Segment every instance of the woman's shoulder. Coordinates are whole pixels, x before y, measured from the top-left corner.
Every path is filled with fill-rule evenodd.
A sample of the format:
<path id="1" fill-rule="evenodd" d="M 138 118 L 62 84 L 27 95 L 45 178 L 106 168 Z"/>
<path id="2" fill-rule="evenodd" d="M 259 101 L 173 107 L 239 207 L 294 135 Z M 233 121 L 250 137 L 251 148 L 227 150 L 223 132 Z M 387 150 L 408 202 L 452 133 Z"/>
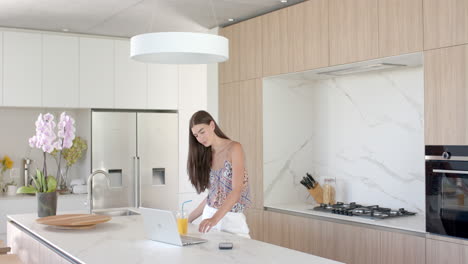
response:
<path id="1" fill-rule="evenodd" d="M 244 151 L 242 146 L 241 143 L 240 143 L 236 141 L 232 141 L 230 144 L 229 149 L 228 151 L 232 159 L 233 156 L 242 157 L 244 155 Z"/>
<path id="2" fill-rule="evenodd" d="M 242 147 L 241 143 L 240 143 L 236 141 L 231 140 L 231 142 L 229 144 L 229 149 L 231 152 L 234 151 L 242 151 Z"/>

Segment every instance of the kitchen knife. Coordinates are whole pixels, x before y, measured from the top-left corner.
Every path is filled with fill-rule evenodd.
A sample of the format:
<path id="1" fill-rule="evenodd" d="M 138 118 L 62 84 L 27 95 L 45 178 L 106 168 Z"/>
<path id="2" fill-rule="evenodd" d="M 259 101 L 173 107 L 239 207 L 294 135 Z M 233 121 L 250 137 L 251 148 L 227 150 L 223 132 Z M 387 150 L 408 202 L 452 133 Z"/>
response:
<path id="1" fill-rule="evenodd" d="M 306 187 L 308 189 L 310 189 L 308 185 L 304 180 L 304 179 L 299 182 Z"/>
<path id="2" fill-rule="evenodd" d="M 314 186 L 318 184 L 317 183 L 314 178 L 313 178 L 311 174 L 307 173 L 306 174 L 307 176 L 313 184 Z"/>
<path id="3" fill-rule="evenodd" d="M 314 188 L 315 186 L 313 182 L 307 177 L 302 178 L 304 179 L 306 183 L 311 187 L 309 188 Z"/>

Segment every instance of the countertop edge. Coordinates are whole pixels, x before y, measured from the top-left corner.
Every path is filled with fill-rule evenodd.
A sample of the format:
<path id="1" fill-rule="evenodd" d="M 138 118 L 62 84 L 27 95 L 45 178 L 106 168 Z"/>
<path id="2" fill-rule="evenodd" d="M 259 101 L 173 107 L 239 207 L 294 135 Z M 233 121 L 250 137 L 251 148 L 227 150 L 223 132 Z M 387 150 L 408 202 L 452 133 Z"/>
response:
<path id="1" fill-rule="evenodd" d="M 385 231 L 394 232 L 411 235 L 426 238 L 427 232 L 423 231 L 419 231 L 404 229 L 406 228 L 389 227 L 368 223 L 364 223 L 353 221 L 318 215 L 311 213 L 299 212 L 295 210 L 290 210 L 282 208 L 276 208 L 273 206 L 264 206 L 264 210 L 267 211 L 282 213 L 286 214 L 311 218 L 321 220 L 338 223 L 356 226 Z"/>
<path id="2" fill-rule="evenodd" d="M 71 263 L 76 264 L 81 264 L 85 263 L 81 261 L 68 254 L 63 250 L 56 246 L 27 228 L 13 218 L 9 216 L 7 216 L 8 223 L 9 223 L 13 225 L 17 228 L 24 232 L 45 246 L 65 259 Z"/>

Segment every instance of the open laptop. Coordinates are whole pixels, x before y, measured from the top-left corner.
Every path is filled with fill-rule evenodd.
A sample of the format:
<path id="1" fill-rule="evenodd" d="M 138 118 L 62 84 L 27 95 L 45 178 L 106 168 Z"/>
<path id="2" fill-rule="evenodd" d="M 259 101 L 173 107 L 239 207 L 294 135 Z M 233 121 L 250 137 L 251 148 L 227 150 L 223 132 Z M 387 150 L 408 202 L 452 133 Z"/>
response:
<path id="1" fill-rule="evenodd" d="M 139 207 L 141 213 L 143 217 L 144 222 L 144 226 L 146 237 L 152 240 L 170 244 L 174 245 L 183 246 L 203 243 L 208 241 L 207 240 L 199 238 L 179 235 L 175 218 L 171 211 L 156 209 L 149 208 Z"/>

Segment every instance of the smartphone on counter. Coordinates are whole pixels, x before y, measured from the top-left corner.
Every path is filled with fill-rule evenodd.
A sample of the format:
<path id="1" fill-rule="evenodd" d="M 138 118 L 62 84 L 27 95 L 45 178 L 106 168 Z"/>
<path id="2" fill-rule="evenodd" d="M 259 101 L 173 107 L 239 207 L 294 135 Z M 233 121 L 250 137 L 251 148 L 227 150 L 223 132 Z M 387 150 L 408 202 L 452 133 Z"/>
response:
<path id="1" fill-rule="evenodd" d="M 233 248 L 233 243 L 231 242 L 220 242 L 219 245 L 219 249 L 222 250 L 228 250 Z"/>

